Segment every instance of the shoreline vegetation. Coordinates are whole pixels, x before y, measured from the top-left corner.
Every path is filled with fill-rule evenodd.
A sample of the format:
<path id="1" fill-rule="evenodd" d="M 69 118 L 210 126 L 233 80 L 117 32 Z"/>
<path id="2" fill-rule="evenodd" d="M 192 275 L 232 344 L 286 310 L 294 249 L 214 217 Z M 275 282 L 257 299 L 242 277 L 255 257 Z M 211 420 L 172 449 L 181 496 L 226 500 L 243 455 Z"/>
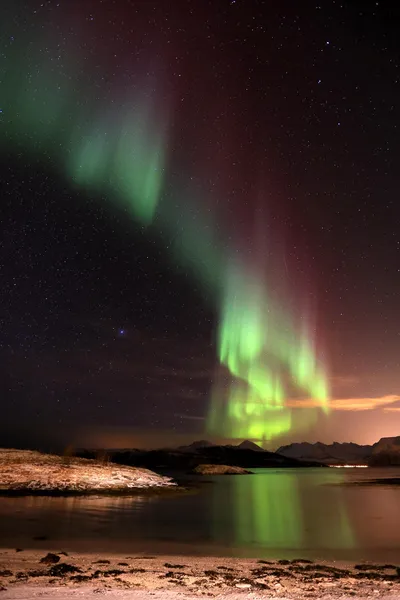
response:
<path id="1" fill-rule="evenodd" d="M 147 469 L 120 465 L 75 457 L 65 457 L 26 450 L 0 449 L 0 495 L 53 495 L 57 496 L 80 495 L 123 495 L 179 489 L 176 483 L 169 477 L 159 475 Z"/>
<path id="2" fill-rule="evenodd" d="M 193 474 L 198 475 L 214 476 L 215 475 L 241 475 L 254 474 L 250 471 L 241 467 L 229 465 L 203 464 L 199 464 L 193 471 Z"/>
<path id="3" fill-rule="evenodd" d="M 369 597 L 373 591 L 374 597 L 400 597 L 400 567 L 394 564 L 379 565 L 362 563 L 356 564 L 317 562 L 300 558 L 292 560 L 264 560 L 210 557 L 196 557 L 196 561 L 187 556 L 170 556 L 79 554 L 53 550 L 48 552 L 41 550 L 5 549 L 0 551 L 0 591 L 8 591 L 11 599 L 14 590 L 17 599 L 19 590 L 28 588 L 32 594 L 34 589 L 62 586 L 72 590 L 76 589 L 99 593 L 109 590 L 142 590 L 151 593 L 162 591 L 166 593 L 173 592 L 193 596 L 228 596 L 255 593 L 261 597 L 305 598 L 313 597 L 340 598 L 344 596 Z"/>

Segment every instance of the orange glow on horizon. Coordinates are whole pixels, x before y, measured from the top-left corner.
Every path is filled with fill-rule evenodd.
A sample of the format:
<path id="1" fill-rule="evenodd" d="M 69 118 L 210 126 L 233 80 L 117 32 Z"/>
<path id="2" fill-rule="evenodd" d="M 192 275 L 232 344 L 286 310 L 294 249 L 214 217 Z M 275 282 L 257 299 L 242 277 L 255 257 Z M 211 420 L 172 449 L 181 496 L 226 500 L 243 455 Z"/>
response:
<path id="1" fill-rule="evenodd" d="M 329 405 L 331 410 L 348 411 L 366 411 L 373 410 L 377 408 L 384 407 L 384 411 L 400 411 L 400 407 L 387 407 L 384 405 L 389 405 L 400 401 L 400 395 L 391 394 L 380 397 L 359 398 L 331 399 Z M 287 404 L 292 408 L 314 408 L 319 406 L 319 403 L 315 400 L 311 398 L 305 399 L 295 399 L 289 400 Z"/>

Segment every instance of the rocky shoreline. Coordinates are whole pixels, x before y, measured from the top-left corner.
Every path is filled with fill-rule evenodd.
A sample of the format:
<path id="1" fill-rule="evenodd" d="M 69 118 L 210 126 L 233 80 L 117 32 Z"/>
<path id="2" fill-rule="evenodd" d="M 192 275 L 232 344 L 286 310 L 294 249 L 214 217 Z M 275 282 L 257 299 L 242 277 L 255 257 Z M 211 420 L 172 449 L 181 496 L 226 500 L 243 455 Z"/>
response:
<path id="1" fill-rule="evenodd" d="M 139 491 L 167 489 L 176 489 L 177 485 L 171 478 L 159 475 L 147 469 L 126 466 L 73 457 L 64 457 L 32 451 L 5 449 L 0 449 L 0 495 L 59 495 L 130 494 Z"/>
<path id="2" fill-rule="evenodd" d="M 75 554 L 64 552 L 41 552 L 36 550 L 10 549 L 0 551 L 0 592 L 7 592 L 10 597 L 18 597 L 18 589 L 29 589 L 33 594 L 35 589 L 57 587 L 85 590 L 89 593 L 110 590 L 141 590 L 153 593 L 161 591 L 198 596 L 221 596 L 235 594 L 253 593 L 266 598 L 338 598 L 349 597 L 400 598 L 400 567 L 394 564 L 376 565 L 363 563 L 348 565 L 340 563 L 315 562 L 305 559 L 267 561 L 246 559 L 200 557 L 170 556 Z"/>

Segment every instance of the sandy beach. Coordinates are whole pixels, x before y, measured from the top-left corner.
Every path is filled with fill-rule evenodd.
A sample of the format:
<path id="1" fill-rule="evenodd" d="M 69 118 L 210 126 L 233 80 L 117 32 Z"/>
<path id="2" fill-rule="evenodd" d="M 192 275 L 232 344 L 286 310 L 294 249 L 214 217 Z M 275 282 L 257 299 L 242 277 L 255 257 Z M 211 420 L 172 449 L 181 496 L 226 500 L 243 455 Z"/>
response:
<path id="1" fill-rule="evenodd" d="M 79 598 L 88 599 L 97 597 L 140 600 L 147 598 L 193 598 L 201 596 L 217 597 L 278 598 L 286 599 L 325 598 L 400 598 L 400 568 L 395 565 L 349 564 L 334 562 L 312 562 L 304 559 L 273 561 L 247 559 L 174 556 L 84 554 L 16 549 L 5 549 L 0 552 L 0 597 L 5 600 L 20 600 L 31 598 Z"/>
<path id="2" fill-rule="evenodd" d="M 199 596 L 178 592 L 166 591 L 151 592 L 140 590 L 110 590 L 90 589 L 82 588 L 74 590 L 54 587 L 48 588 L 35 588 L 35 591 L 30 587 L 22 586 L 22 587 L 5 593 L 1 596 L 2 600 L 30 600 L 34 598 L 64 600 L 72 600 L 76 599 L 85 600 L 99 600 L 99 595 L 106 600 L 193 600 Z M 267 597 L 272 599 L 282 598 L 282 596 L 269 596 L 259 593 L 237 593 L 219 593 L 218 598 L 230 600 L 242 600 L 246 598 L 253 600 L 261 600 Z M 318 598 L 323 598 L 326 600 L 330 600 L 331 596 L 325 594 L 322 596 L 309 594 L 309 597 Z M 365 596 L 357 596 L 357 600 L 367 600 L 367 598 L 375 597 L 375 594 L 371 593 Z M 379 597 L 383 599 L 393 600 L 399 597 L 398 595 L 388 595 Z M 340 600 L 354 600 L 355 596 L 343 594 Z M 289 600 L 288 596 L 284 597 Z"/>

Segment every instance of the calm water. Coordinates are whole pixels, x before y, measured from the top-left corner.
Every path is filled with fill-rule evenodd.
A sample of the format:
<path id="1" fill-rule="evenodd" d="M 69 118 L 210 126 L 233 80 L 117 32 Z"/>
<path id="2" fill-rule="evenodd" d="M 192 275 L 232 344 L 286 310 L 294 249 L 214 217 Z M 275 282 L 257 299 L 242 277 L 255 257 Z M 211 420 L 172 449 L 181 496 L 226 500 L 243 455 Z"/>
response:
<path id="1" fill-rule="evenodd" d="M 4 547 L 38 548 L 73 551 L 101 551 L 131 554 L 136 552 L 182 554 L 229 555 L 245 557 L 298 557 L 326 559 L 400 561 L 400 486 L 348 486 L 346 482 L 400 476 L 400 469 L 341 469 L 267 470 L 257 469 L 253 476 L 233 476 L 202 478 L 200 489 L 193 493 L 163 497 L 107 498 L 39 498 L 0 498 L 0 545 Z M 36 536 L 47 536 L 45 541 L 33 540 Z"/>

